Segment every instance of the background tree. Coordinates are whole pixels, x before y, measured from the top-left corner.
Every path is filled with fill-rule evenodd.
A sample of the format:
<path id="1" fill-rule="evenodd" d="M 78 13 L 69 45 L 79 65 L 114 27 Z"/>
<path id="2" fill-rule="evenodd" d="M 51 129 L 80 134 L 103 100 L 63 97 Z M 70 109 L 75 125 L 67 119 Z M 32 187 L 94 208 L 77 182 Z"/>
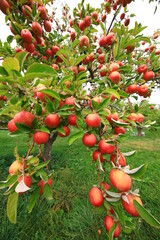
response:
<path id="1" fill-rule="evenodd" d="M 94 207 L 99 207 L 103 205 L 106 212 L 105 226 L 110 239 L 119 236 L 121 229 L 125 232 L 130 232 L 135 228 L 131 218 L 122 211 L 122 206 L 127 213 L 134 217 L 140 216 L 154 227 L 159 227 L 159 222 L 143 207 L 138 190 L 133 189 L 135 179 L 142 177 L 147 166 L 146 164 L 134 169 L 126 163 L 125 156 L 131 156 L 134 152 L 122 154 L 117 144 L 125 133 L 125 128 L 129 128 L 144 121 L 144 116 L 131 105 L 130 96 L 136 93 L 144 97 L 148 97 L 159 82 L 159 56 L 160 52 L 157 48 L 158 32 L 150 38 L 143 36 L 144 27 L 136 22 L 133 29 L 129 28 L 130 21 L 134 15 L 127 13 L 127 5 L 131 3 L 131 0 L 104 1 L 100 8 L 96 9 L 88 4 L 85 6 L 83 0 L 73 11 L 73 19 L 69 13 L 68 5 L 64 5 L 62 11 L 62 20 L 58 21 L 54 18 L 55 10 L 50 15 L 47 6 L 53 5 L 52 1 L 11 1 L 1 0 L 0 9 L 6 16 L 6 23 L 10 28 L 13 35 L 8 36 L 7 43 L 1 44 L 0 53 L 4 61 L 0 69 L 1 108 L 0 116 L 10 120 L 7 125 L 11 136 L 28 133 L 30 145 L 25 157 L 19 156 L 16 147 L 14 151 L 15 160 L 10 167 L 7 180 L 1 183 L 0 188 L 8 188 L 5 194 L 9 195 L 7 205 L 7 211 L 10 221 L 16 222 L 17 203 L 20 194 L 28 191 L 32 193 L 28 207 L 29 212 L 31 212 L 40 193 L 48 200 L 53 199 L 52 186 L 53 172 L 49 170 L 48 164 L 51 160 L 52 154 L 52 145 L 57 137 L 67 137 L 70 133 L 70 126 L 73 133 L 69 139 L 69 145 L 73 144 L 78 138 L 82 138 L 82 143 L 92 151 L 98 178 L 97 185 L 92 188 L 89 193 L 89 200 Z M 31 152 L 36 143 L 38 147 L 38 154 L 32 157 Z M 18 46 L 13 50 L 9 44 L 15 39 Z M 107 14 L 114 14 L 111 22 L 107 24 Z M 119 15 L 121 8 L 125 9 L 123 13 Z M 41 147 L 44 143 L 44 154 Z M 146 49 L 141 47 L 147 43 Z"/>

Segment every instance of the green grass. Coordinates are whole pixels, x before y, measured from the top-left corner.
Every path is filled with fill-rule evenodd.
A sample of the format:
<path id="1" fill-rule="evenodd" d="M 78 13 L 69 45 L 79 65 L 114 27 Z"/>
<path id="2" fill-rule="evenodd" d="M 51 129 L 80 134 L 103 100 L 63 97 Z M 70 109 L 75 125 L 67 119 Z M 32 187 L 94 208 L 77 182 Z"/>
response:
<path id="1" fill-rule="evenodd" d="M 67 139 L 58 138 L 53 146 L 53 155 L 52 168 L 56 171 L 53 179 L 54 203 L 47 203 L 43 197 L 40 197 L 31 214 L 27 213 L 27 206 L 29 198 L 29 194 L 20 195 L 18 206 L 18 216 L 16 225 L 11 224 L 8 219 L 6 213 L 6 198 L 2 196 L 2 191 L 0 198 L 0 239 L 5 240 L 21 240 L 25 239 L 34 240 L 73 240 L 80 240 L 107 239 L 107 234 L 104 225 L 104 221 L 106 214 L 102 208 L 96 209 L 89 204 L 88 193 L 93 184 L 97 184 L 97 175 L 95 171 L 95 166 L 92 162 L 91 152 L 82 145 L 80 140 L 76 142 L 69 148 Z M 147 132 L 145 138 L 133 137 L 129 132 L 121 145 L 122 152 L 136 150 L 138 151 L 133 157 L 127 158 L 127 162 L 136 167 L 146 162 L 149 163 L 148 168 L 141 182 L 137 181 L 134 184 L 134 189 L 139 188 L 144 206 L 151 211 L 154 216 L 159 219 L 160 189 L 159 173 L 160 165 L 160 135 L 153 133 Z M 4 181 L 8 173 L 8 169 L 12 161 L 14 160 L 13 153 L 14 146 L 18 145 L 18 151 L 21 156 L 26 154 L 27 150 L 26 137 L 20 137 L 12 138 L 8 136 L 6 131 L 0 131 L 0 151 L 1 155 L 0 159 L 0 179 Z M 139 240 L 156 240 L 160 239 L 160 235 L 158 230 L 151 227 L 142 220 L 137 226 L 136 231 L 128 236 L 122 232 L 119 239 L 124 240 L 134 239 Z M 101 229 L 101 236 L 98 235 L 98 229 Z M 37 151 L 36 147 L 33 152 Z"/>

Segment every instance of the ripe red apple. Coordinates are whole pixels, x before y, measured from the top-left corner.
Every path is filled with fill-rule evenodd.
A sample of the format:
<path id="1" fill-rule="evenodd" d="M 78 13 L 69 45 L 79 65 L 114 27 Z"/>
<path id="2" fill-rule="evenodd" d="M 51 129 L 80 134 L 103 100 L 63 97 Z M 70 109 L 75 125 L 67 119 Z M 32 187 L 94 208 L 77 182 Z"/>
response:
<path id="1" fill-rule="evenodd" d="M 84 66 L 80 65 L 78 69 L 79 72 L 82 72 L 86 70 Z"/>
<path id="2" fill-rule="evenodd" d="M 74 23 L 73 19 L 71 19 L 70 22 L 70 27 L 72 27 Z"/>
<path id="3" fill-rule="evenodd" d="M 81 31 L 84 31 L 86 26 L 85 23 L 84 19 L 83 21 L 82 19 L 79 24 L 79 27 Z"/>
<path id="4" fill-rule="evenodd" d="M 117 162 L 118 160 L 119 165 L 121 165 L 121 167 L 125 167 L 126 165 L 126 159 L 125 158 L 121 153 L 120 156 L 119 155 Z"/>
<path id="5" fill-rule="evenodd" d="M 47 143 L 49 139 L 49 134 L 45 132 L 37 131 L 38 132 L 34 133 L 33 139 L 36 144 L 38 144 L 38 145 Z"/>
<path id="6" fill-rule="evenodd" d="M 148 68 L 145 64 L 141 65 L 140 65 L 137 70 L 139 74 L 141 74 L 147 72 Z"/>
<path id="7" fill-rule="evenodd" d="M 40 194 L 43 194 L 43 188 L 45 184 L 46 184 L 44 180 L 40 180 L 38 184 L 38 186 L 41 186 L 40 190 Z M 48 179 L 47 183 L 52 187 L 52 179 Z"/>
<path id="8" fill-rule="evenodd" d="M 32 15 L 32 9 L 27 5 L 23 5 L 22 7 L 22 11 L 25 18 L 29 17 L 30 19 L 31 17 L 29 13 L 28 13 L 29 11 Z M 27 8 L 27 12 L 26 10 Z"/>
<path id="9" fill-rule="evenodd" d="M 76 120 L 77 122 L 77 116 L 72 114 L 73 115 L 69 115 L 68 120 L 68 125 L 69 123 L 72 127 L 73 126 L 77 125 Z"/>
<path id="10" fill-rule="evenodd" d="M 86 118 L 86 122 L 87 126 L 92 127 L 99 127 L 101 124 L 101 120 L 99 115 L 95 113 L 91 114 L 88 114 Z"/>
<path id="11" fill-rule="evenodd" d="M 138 92 L 138 88 L 137 84 L 132 84 L 128 86 L 128 93 L 132 94 L 133 93 L 137 93 Z"/>
<path id="12" fill-rule="evenodd" d="M 114 223 L 114 219 L 110 216 L 106 216 L 105 221 L 105 227 L 108 233 L 109 233 L 109 232 L 111 228 Z M 118 238 L 120 234 L 120 230 L 121 231 L 119 223 L 117 223 L 117 226 L 114 232 L 113 238 Z"/>
<path id="13" fill-rule="evenodd" d="M 96 21 L 98 18 L 98 14 L 95 10 L 93 13 L 92 11 L 92 19 L 93 17 Z"/>
<path id="14" fill-rule="evenodd" d="M 122 13 L 120 16 L 121 22 L 125 17 L 125 13 Z"/>
<path id="15" fill-rule="evenodd" d="M 116 39 L 115 35 L 116 34 L 112 32 L 110 33 L 106 36 L 106 44 L 108 45 L 112 45 L 113 41 L 114 43 Z"/>
<path id="16" fill-rule="evenodd" d="M 123 127 L 117 127 L 119 126 L 115 127 L 115 129 L 114 130 L 117 135 L 120 134 L 125 134 L 125 128 Z"/>
<path id="17" fill-rule="evenodd" d="M 111 72 L 117 71 L 118 67 L 119 69 L 119 64 L 117 63 L 112 63 L 111 65 L 110 63 L 109 70 Z"/>
<path id="18" fill-rule="evenodd" d="M 116 155 L 115 154 L 111 154 L 110 157 L 110 161 L 111 161 L 115 164 Z"/>
<path id="19" fill-rule="evenodd" d="M 85 22 L 85 26 L 88 27 L 91 25 L 91 17 L 90 16 L 86 16 L 84 20 Z"/>
<path id="20" fill-rule="evenodd" d="M 5 0 L 1 0 L 0 3 L 0 10 L 6 15 L 7 15 L 7 11 L 11 12 L 11 6 L 9 2 Z"/>
<path id="21" fill-rule="evenodd" d="M 127 26 L 130 24 L 130 19 L 128 18 L 126 19 L 125 20 L 124 25 Z"/>
<path id="22" fill-rule="evenodd" d="M 38 12 L 40 12 L 40 15 L 39 15 L 42 20 L 46 20 L 47 19 L 47 15 L 45 7 L 41 6 L 39 7 L 38 8 Z"/>
<path id="23" fill-rule="evenodd" d="M 30 176 L 25 175 L 25 176 L 18 177 L 18 182 L 21 182 L 23 180 L 26 186 L 30 188 L 32 183 L 32 177 Z M 24 192 L 19 192 L 19 196 L 20 195 Z"/>
<path id="24" fill-rule="evenodd" d="M 98 61 L 101 65 L 102 64 L 105 62 L 105 54 L 103 53 L 99 55 L 98 57 Z"/>
<path id="25" fill-rule="evenodd" d="M 32 113 L 26 111 L 22 111 L 18 113 L 17 113 L 14 118 L 14 122 L 16 123 L 17 122 L 21 124 L 28 125 L 26 126 L 32 127 L 32 123 L 35 117 L 34 116 Z"/>
<path id="26" fill-rule="evenodd" d="M 85 133 L 83 136 L 82 141 L 85 146 L 89 147 L 93 147 L 96 143 L 96 138 L 94 134 Z"/>
<path id="27" fill-rule="evenodd" d="M 75 105 L 75 101 L 76 99 L 72 96 L 67 98 L 66 97 L 65 104 L 70 105 L 76 106 Z"/>
<path id="28" fill-rule="evenodd" d="M 81 47 L 89 47 L 89 38 L 88 37 L 84 35 L 85 36 L 82 36 L 78 39 L 80 40 L 79 45 Z"/>
<path id="29" fill-rule="evenodd" d="M 106 36 L 102 36 L 99 41 L 99 43 L 100 47 L 104 47 L 105 48 L 107 44 L 107 37 Z"/>
<path id="30" fill-rule="evenodd" d="M 17 128 L 15 124 L 14 119 L 13 119 L 9 121 L 8 124 L 8 129 L 10 132 L 14 132 L 17 131 Z"/>
<path id="31" fill-rule="evenodd" d="M 143 96 L 147 94 L 148 92 L 148 86 L 146 84 L 142 84 L 144 85 L 139 86 L 138 90 L 138 94 L 141 96 Z"/>
<path id="32" fill-rule="evenodd" d="M 60 120 L 59 116 L 55 113 L 52 113 L 50 114 L 46 117 L 45 122 L 46 126 L 50 128 L 54 128 L 58 127 L 59 123 L 60 125 Z"/>
<path id="33" fill-rule="evenodd" d="M 59 70 L 59 66 L 56 64 L 52 64 L 52 66 L 57 72 Z"/>
<path id="34" fill-rule="evenodd" d="M 15 173 L 19 170 L 20 172 L 22 170 L 23 166 L 23 164 L 16 160 L 17 161 L 15 161 L 10 165 L 9 170 L 9 174 L 13 175 Z"/>
<path id="35" fill-rule="evenodd" d="M 67 126 L 63 126 L 63 128 L 65 132 L 65 134 L 63 134 L 59 132 L 58 133 L 59 136 L 62 137 L 67 137 L 70 133 L 70 128 Z"/>
<path id="36" fill-rule="evenodd" d="M 42 29 L 41 25 L 37 22 L 32 22 L 32 30 L 35 35 L 40 37 L 42 34 Z"/>
<path id="37" fill-rule="evenodd" d="M 132 184 L 131 181 L 131 177 L 123 171 L 118 169 L 114 169 L 114 168 L 110 171 L 109 178 L 111 183 L 113 187 L 117 189 L 120 192 L 125 192 L 129 191 L 129 188 L 130 190 Z"/>
<path id="38" fill-rule="evenodd" d="M 45 20 L 44 23 L 44 28 L 46 32 L 51 32 L 52 27 L 50 22 L 47 20 Z"/>
<path id="39" fill-rule="evenodd" d="M 24 42 L 24 47 L 28 52 L 33 53 L 35 50 L 35 45 L 32 43 Z"/>
<path id="40" fill-rule="evenodd" d="M 120 76 L 119 72 L 115 71 L 111 73 L 110 73 L 109 77 L 114 84 L 118 83 L 120 80 Z"/>
<path id="41" fill-rule="evenodd" d="M 70 66 L 69 68 L 74 74 L 74 76 L 77 76 L 78 72 L 78 70 L 77 66 Z"/>
<path id="42" fill-rule="evenodd" d="M 104 160 L 102 155 L 101 152 L 100 152 L 97 150 L 94 151 L 92 156 L 94 161 L 97 162 L 98 156 L 100 157 L 100 162 L 104 162 L 106 160 Z"/>
<path id="43" fill-rule="evenodd" d="M 149 81 L 150 79 L 154 78 L 154 74 L 155 75 L 153 71 L 148 71 L 144 73 L 143 78 L 145 81 Z"/>
<path id="44" fill-rule="evenodd" d="M 75 39 L 76 35 L 75 31 L 72 31 L 70 34 L 70 38 L 73 42 Z"/>
<path id="45" fill-rule="evenodd" d="M 106 15 L 105 13 L 102 17 L 102 22 L 105 22 L 106 20 Z"/>
<path id="46" fill-rule="evenodd" d="M 127 197 L 129 203 L 127 203 L 122 197 L 122 204 L 124 208 L 130 215 L 134 217 L 138 217 L 139 215 L 139 214 L 134 206 L 133 201 L 136 200 L 142 207 L 142 202 L 140 198 L 140 197 L 130 194 L 125 196 Z"/>
<path id="47" fill-rule="evenodd" d="M 28 43 L 31 43 L 32 41 L 32 35 L 30 31 L 26 29 L 23 29 L 21 32 L 21 36 L 24 41 Z"/>
<path id="48" fill-rule="evenodd" d="M 55 45 L 55 46 L 52 47 L 52 53 L 55 54 L 59 51 L 59 47 Z"/>
<path id="49" fill-rule="evenodd" d="M 140 113 L 138 113 L 137 116 L 137 120 L 136 121 L 140 123 L 144 121 L 144 116 Z"/>
<path id="50" fill-rule="evenodd" d="M 103 197 L 102 193 L 99 188 L 95 187 L 94 187 L 90 190 L 89 195 L 89 200 L 94 207 L 98 207 L 102 206 L 103 202 Z"/>
<path id="51" fill-rule="evenodd" d="M 106 143 L 104 139 L 102 140 L 100 140 L 99 145 L 99 149 L 101 153 L 106 154 L 113 154 L 114 150 L 115 150 L 115 146 L 112 145 L 108 143 Z"/>

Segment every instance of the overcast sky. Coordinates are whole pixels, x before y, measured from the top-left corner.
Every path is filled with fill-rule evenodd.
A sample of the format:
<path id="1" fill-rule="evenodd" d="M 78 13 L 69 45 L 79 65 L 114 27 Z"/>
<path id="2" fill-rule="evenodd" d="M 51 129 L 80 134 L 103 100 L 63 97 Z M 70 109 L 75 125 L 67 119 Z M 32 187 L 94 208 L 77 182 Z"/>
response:
<path id="1" fill-rule="evenodd" d="M 148 4 L 148 0 L 136 0 L 136 2 L 134 3 L 129 4 L 129 13 L 134 13 L 136 14 L 136 18 L 132 18 L 130 26 L 133 27 L 134 25 L 135 20 L 136 20 L 144 26 L 148 26 L 146 30 L 144 32 L 146 36 L 152 35 L 155 30 L 160 29 L 160 5 L 155 15 L 154 14 L 155 4 Z M 0 14 L 0 38 L 3 42 L 6 40 L 7 36 L 11 34 L 9 27 L 6 27 L 5 22 L 5 16 L 1 11 Z M 78 5 L 76 4 L 82 1 L 78 0 L 68 0 L 62 1 L 64 0 L 57 0 L 58 4 L 66 2 L 69 6 L 70 6 L 71 10 L 76 6 Z M 154 94 L 153 92 L 150 101 L 151 103 L 160 104 L 160 91 L 156 91 Z M 93 7 L 98 8 L 103 1 L 104 0 L 85 0 L 85 3 L 90 3 Z"/>

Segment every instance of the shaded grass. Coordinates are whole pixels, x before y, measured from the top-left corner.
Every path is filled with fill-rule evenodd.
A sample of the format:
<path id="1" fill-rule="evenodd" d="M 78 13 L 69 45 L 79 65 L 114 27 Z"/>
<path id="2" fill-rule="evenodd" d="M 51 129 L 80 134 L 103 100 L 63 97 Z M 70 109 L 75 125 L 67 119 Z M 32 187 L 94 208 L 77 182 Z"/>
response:
<path id="1" fill-rule="evenodd" d="M 1 224 L 0 231 L 0 239 L 5 240 L 16 240 L 31 239 L 35 240 L 44 239 L 68 240 L 73 239 L 78 240 L 107 239 L 107 235 L 104 226 L 105 213 L 103 208 L 97 209 L 93 208 L 89 202 L 88 197 L 88 193 L 93 184 L 97 184 L 97 176 L 94 164 L 90 164 L 92 160 L 91 153 L 82 145 L 80 140 L 76 142 L 70 147 L 68 147 L 67 139 L 58 138 L 53 146 L 53 158 L 52 167 L 55 171 L 53 182 L 54 198 L 54 203 L 48 203 L 41 197 L 30 215 L 27 211 L 27 206 L 29 198 L 28 194 L 20 196 L 18 208 L 18 217 L 16 225 L 11 224 L 8 220 L 6 214 L 6 198 L 0 195 L 0 220 Z M 134 189 L 139 188 L 141 193 L 141 197 L 145 207 L 151 211 L 155 217 L 159 218 L 160 190 L 159 174 L 160 160 L 160 137 L 157 133 L 153 138 L 153 133 L 147 132 L 146 138 L 131 137 L 131 133 L 127 133 L 127 137 L 122 141 L 121 146 L 122 152 L 127 152 L 136 149 L 137 153 L 133 157 L 127 158 L 127 162 L 136 167 L 147 161 L 149 163 L 148 168 L 142 182 L 136 181 L 134 184 Z M 4 180 L 7 175 L 8 169 L 11 163 L 14 159 L 13 154 L 13 147 L 18 144 L 18 152 L 22 155 L 26 154 L 27 150 L 26 140 L 27 136 L 12 138 L 6 135 L 6 132 L 0 131 L 0 150 L 1 154 L 0 169 L 1 180 Z M 135 232 L 131 236 L 127 236 L 122 232 L 119 239 L 123 240 L 128 239 L 146 240 L 153 239 L 157 240 L 160 239 L 159 231 L 151 227 L 142 220 L 140 229 L 138 224 Z M 101 237 L 98 233 L 99 228 L 101 231 Z M 36 147 L 33 152 L 36 152 Z"/>

